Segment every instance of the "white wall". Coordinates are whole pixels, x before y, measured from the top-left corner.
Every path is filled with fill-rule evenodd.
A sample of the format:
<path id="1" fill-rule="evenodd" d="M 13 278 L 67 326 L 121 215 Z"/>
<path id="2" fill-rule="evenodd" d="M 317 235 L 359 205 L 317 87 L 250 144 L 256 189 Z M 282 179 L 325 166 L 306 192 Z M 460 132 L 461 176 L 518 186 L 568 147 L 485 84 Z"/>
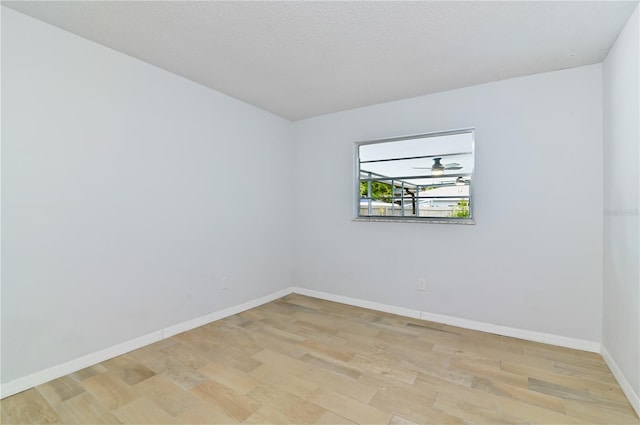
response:
<path id="1" fill-rule="evenodd" d="M 600 341 L 602 313 L 602 82 L 601 64 L 498 82 L 318 117 L 294 123 L 297 174 L 297 209 L 295 263 L 295 279 L 297 286 L 428 312 L 591 341 Z M 353 199 L 353 142 L 404 135 L 469 127 L 476 127 L 475 225 L 351 222 Z M 415 288 L 419 277 L 428 279 L 428 292 L 418 292 Z"/>
<path id="2" fill-rule="evenodd" d="M 281 190 L 292 181 L 290 123 L 282 119 L 157 68 L 2 7 L 2 383 L 168 326 L 264 295 L 292 285 L 292 236 L 288 222 L 292 191 Z M 231 289 L 220 291 L 220 277 L 229 276 Z"/>
<path id="3" fill-rule="evenodd" d="M 640 299 L 640 232 L 638 212 L 640 207 L 639 195 L 640 191 L 639 175 L 640 161 L 640 41 L 639 9 L 638 6 L 609 53 L 603 65 L 604 97 L 604 280 L 603 303 L 603 345 L 622 373 L 635 394 L 635 408 L 640 412 Z"/>
<path id="4" fill-rule="evenodd" d="M 602 333 L 603 183 L 602 158 L 602 66 L 598 65 L 514 79 L 319 117 L 293 124 L 174 75 L 2 7 L 2 230 L 2 383 L 168 326 L 293 285 L 418 310 L 597 342 Z M 353 141 L 467 127 L 476 126 L 476 226 L 352 222 Z M 636 48 L 620 40 L 605 63 L 605 135 L 621 132 L 607 149 L 607 163 L 625 161 L 634 129 L 628 124 L 612 124 L 619 110 L 629 111 L 618 88 L 609 90 L 626 68 L 623 61 L 639 57 Z M 634 290 L 617 278 L 605 288 L 604 338 L 613 355 L 633 374 L 633 361 L 615 333 L 639 312 L 630 300 Z M 631 278 L 634 264 L 618 265 L 620 248 L 633 255 L 614 231 L 626 218 L 606 217 L 608 266 Z M 604 176 L 610 189 L 621 187 L 612 180 L 626 179 L 617 166 Z M 629 197 L 607 198 L 604 208 L 626 208 Z M 428 292 L 416 292 L 416 280 L 427 277 Z M 220 291 L 220 277 L 230 276 L 231 290 Z M 630 312 L 617 311 L 620 302 L 630 302 Z"/>

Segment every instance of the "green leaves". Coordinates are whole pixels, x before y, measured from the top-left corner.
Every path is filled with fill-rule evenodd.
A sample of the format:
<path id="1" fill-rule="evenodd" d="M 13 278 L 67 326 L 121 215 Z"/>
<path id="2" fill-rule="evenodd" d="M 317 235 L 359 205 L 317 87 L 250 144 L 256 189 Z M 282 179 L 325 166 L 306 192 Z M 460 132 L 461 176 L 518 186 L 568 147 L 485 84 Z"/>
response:
<path id="1" fill-rule="evenodd" d="M 371 184 L 371 199 L 378 200 L 384 202 L 391 202 L 392 192 L 392 186 L 387 183 L 372 181 Z M 368 182 L 360 182 L 360 198 L 368 198 Z"/>
<path id="2" fill-rule="evenodd" d="M 452 217 L 463 218 L 468 218 L 470 213 L 469 208 L 469 201 L 465 200 L 459 200 L 457 206 L 453 208 Z"/>

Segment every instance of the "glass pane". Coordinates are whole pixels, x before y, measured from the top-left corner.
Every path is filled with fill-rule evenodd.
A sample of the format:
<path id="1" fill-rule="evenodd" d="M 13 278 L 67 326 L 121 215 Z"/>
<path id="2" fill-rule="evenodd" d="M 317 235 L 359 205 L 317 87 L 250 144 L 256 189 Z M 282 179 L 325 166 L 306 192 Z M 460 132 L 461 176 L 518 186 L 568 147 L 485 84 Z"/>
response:
<path id="1" fill-rule="evenodd" d="M 452 133 L 440 133 L 362 144 L 358 146 L 360 180 L 359 185 L 359 217 L 406 217 L 426 219 L 467 220 L 472 219 L 472 192 L 474 136 L 473 129 Z"/>

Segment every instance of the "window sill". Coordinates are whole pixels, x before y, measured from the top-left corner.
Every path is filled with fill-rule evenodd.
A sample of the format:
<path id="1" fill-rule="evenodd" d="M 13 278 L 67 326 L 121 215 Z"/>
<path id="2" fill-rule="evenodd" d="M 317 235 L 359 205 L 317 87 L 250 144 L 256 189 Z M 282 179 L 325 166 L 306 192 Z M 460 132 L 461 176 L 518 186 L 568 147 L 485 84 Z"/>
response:
<path id="1" fill-rule="evenodd" d="M 352 218 L 352 221 L 357 222 L 385 222 L 408 223 L 420 223 L 425 224 L 429 223 L 436 224 L 452 224 L 475 225 L 475 219 L 472 218 L 468 219 L 456 219 L 436 218 L 438 217 L 430 218 L 394 217 L 385 216 L 367 217 L 362 217 L 358 217 Z"/>

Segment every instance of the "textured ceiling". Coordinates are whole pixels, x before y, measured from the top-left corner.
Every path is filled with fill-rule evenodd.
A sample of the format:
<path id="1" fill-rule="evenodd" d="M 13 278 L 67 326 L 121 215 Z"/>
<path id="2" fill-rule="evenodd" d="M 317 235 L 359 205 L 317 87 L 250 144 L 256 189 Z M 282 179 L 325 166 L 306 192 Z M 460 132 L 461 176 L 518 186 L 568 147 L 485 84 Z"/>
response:
<path id="1" fill-rule="evenodd" d="M 502 79 L 601 62 L 637 3 L 628 1 L 509 2 L 505 1 L 389 2 L 236 2 L 84 1 L 58 2 L 2 1 L 6 6 L 177 74 L 291 120 L 298 119 Z"/>

